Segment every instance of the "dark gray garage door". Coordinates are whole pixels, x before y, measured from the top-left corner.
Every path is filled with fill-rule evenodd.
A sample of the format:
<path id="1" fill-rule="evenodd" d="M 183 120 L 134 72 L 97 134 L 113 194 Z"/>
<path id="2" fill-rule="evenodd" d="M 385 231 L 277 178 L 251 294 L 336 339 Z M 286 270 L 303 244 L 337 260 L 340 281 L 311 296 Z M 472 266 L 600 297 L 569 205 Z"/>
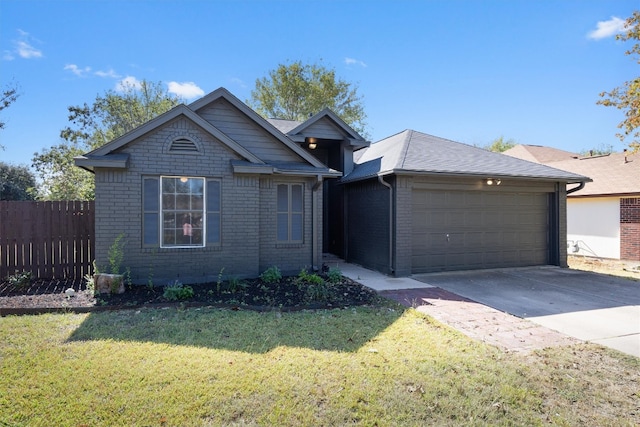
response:
<path id="1" fill-rule="evenodd" d="M 479 191 L 443 191 L 414 189 L 412 209 L 413 236 L 412 245 L 412 273 L 538 265 L 549 263 L 549 198 L 547 193 L 518 193 Z"/>

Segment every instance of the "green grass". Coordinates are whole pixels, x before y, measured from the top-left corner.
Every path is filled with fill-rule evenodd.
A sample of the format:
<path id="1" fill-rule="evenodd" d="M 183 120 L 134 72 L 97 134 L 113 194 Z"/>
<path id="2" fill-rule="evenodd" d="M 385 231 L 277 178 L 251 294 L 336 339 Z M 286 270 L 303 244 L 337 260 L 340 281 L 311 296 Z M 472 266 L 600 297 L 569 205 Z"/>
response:
<path id="1" fill-rule="evenodd" d="M 209 309 L 173 309 L 49 315 L 0 318 L 0 426 L 116 426 L 321 425 L 549 425 L 636 425 L 640 420 L 640 400 L 637 387 L 640 367 L 638 360 L 600 347 L 585 345 L 545 351 L 525 356 L 513 355 L 471 340 L 413 310 L 362 308 L 290 313 L 263 313 Z"/>

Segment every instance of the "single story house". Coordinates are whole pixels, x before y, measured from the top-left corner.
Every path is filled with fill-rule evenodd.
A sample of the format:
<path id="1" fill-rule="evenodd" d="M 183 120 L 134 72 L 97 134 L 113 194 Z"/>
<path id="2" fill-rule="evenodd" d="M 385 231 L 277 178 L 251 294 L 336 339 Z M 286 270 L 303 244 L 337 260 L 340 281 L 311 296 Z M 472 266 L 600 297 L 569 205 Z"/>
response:
<path id="1" fill-rule="evenodd" d="M 580 189 L 568 195 L 567 206 L 567 245 L 569 254 L 633 261 L 640 261 L 640 157 L 626 152 L 583 157 L 577 154 L 552 148 L 533 145 L 518 145 L 509 150 L 505 154 L 543 164 L 582 175 L 587 175 L 593 180 Z"/>
<path id="2" fill-rule="evenodd" d="M 588 181 L 586 177 L 408 130 L 372 145 L 328 109 L 301 123 L 282 120 L 265 120 L 223 87 L 188 105 L 180 105 L 99 148 L 75 159 L 75 164 L 95 173 L 96 259 L 98 266 L 106 266 L 109 248 L 120 233 L 125 233 L 125 266 L 130 268 L 132 281 L 145 283 L 150 276 L 156 284 L 176 279 L 185 283 L 216 280 L 221 271 L 225 276 L 254 277 L 274 264 L 286 273 L 297 273 L 302 267 L 320 268 L 324 251 L 398 277 L 425 271 L 551 264 L 566 266 L 566 185 Z"/>

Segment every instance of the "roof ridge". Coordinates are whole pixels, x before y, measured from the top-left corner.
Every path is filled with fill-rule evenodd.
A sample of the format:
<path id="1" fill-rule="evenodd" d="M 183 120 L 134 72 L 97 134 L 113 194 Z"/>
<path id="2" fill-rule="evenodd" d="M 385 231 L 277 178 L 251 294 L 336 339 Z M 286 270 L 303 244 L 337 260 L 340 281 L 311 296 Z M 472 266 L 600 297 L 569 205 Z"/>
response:
<path id="1" fill-rule="evenodd" d="M 403 147 L 400 154 L 402 163 L 401 164 L 401 168 L 404 168 L 405 163 L 407 158 L 407 154 L 413 137 L 414 131 L 411 129 L 406 129 L 407 134 L 404 139 L 403 143 Z"/>

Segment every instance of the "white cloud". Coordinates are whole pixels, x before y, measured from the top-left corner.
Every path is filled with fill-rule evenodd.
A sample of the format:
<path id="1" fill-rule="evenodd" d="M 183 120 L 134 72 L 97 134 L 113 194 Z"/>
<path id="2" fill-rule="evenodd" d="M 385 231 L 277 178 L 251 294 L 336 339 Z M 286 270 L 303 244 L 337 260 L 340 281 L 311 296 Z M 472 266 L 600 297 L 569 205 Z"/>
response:
<path id="1" fill-rule="evenodd" d="M 243 80 L 239 78 L 235 77 L 234 77 L 230 79 L 231 83 L 237 85 L 242 88 L 247 88 L 247 86 Z"/>
<path id="2" fill-rule="evenodd" d="M 106 71 L 99 70 L 94 73 L 96 76 L 106 78 L 120 78 L 121 76 L 114 71 L 116 70 L 110 69 Z"/>
<path id="3" fill-rule="evenodd" d="M 15 43 L 17 52 L 19 56 L 25 59 L 38 58 L 42 57 L 42 51 L 35 48 L 26 41 L 17 41 Z"/>
<path id="4" fill-rule="evenodd" d="M 362 67 L 367 67 L 367 64 L 360 60 L 354 59 L 355 58 L 346 57 L 344 62 L 345 62 L 346 65 L 358 65 Z"/>
<path id="5" fill-rule="evenodd" d="M 33 42 L 39 42 L 34 39 L 26 32 L 20 29 L 17 29 L 19 38 L 12 41 L 13 49 L 9 51 L 4 51 L 2 59 L 7 60 L 14 60 L 18 56 L 24 59 L 28 59 L 39 58 L 43 56 L 43 52 L 33 46 Z"/>
<path id="6" fill-rule="evenodd" d="M 597 40 L 613 36 L 624 31 L 625 20 L 617 17 L 613 17 L 607 21 L 599 21 L 596 25 L 597 29 L 588 33 L 587 37 L 591 39 Z"/>
<path id="7" fill-rule="evenodd" d="M 91 67 L 80 68 L 75 64 L 69 64 L 65 65 L 64 70 L 66 70 L 70 71 L 74 74 L 79 77 L 84 77 L 91 71 Z"/>
<path id="8" fill-rule="evenodd" d="M 115 87 L 116 91 L 121 93 L 128 92 L 132 90 L 139 90 L 141 87 L 141 82 L 136 78 L 132 76 L 128 76 L 117 82 Z"/>
<path id="9" fill-rule="evenodd" d="M 175 82 L 168 82 L 168 92 L 176 95 L 183 98 L 188 99 L 192 99 L 204 95 L 204 91 L 193 82 L 185 82 L 181 83 Z"/>

